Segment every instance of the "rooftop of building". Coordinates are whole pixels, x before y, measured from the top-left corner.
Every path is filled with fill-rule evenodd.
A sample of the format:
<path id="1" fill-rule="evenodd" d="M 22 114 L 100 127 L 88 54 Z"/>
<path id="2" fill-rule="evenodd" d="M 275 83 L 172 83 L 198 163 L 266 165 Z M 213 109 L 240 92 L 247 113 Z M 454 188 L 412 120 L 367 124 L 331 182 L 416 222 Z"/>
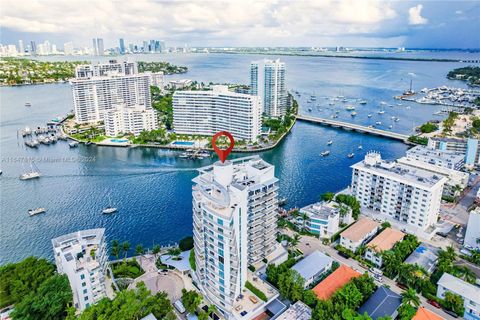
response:
<path id="1" fill-rule="evenodd" d="M 313 291 L 319 299 L 323 300 L 327 300 L 339 289 L 349 282 L 353 277 L 358 277 L 362 274 L 345 265 L 341 265 L 341 266 L 328 276 L 316 286 L 313 289 Z"/>
<path id="2" fill-rule="evenodd" d="M 333 262 L 332 258 L 329 257 L 320 251 L 316 250 L 295 264 L 292 269 L 296 271 L 305 279 L 309 279 L 316 275 L 322 270 L 323 270 Z"/>
<path id="3" fill-rule="evenodd" d="M 441 320 L 445 319 L 431 311 L 430 311 L 423 307 L 419 307 L 415 315 L 412 319 L 413 320 Z"/>
<path id="4" fill-rule="evenodd" d="M 466 141 L 466 139 L 457 138 L 447 137 L 431 137 L 430 139 L 437 141 L 448 142 L 465 143 Z"/>
<path id="5" fill-rule="evenodd" d="M 480 234 L 480 210 L 478 209 L 477 209 L 470 212 L 469 215 L 464 241 L 464 246 L 468 245 L 469 246 L 473 248 L 480 248 L 480 242 L 479 244 Z"/>
<path id="6" fill-rule="evenodd" d="M 361 314 L 367 313 L 371 318 L 375 320 L 378 318 L 387 316 L 392 317 L 396 312 L 402 302 L 402 297 L 398 294 L 387 288 L 382 286 L 377 289 L 363 305 L 359 308 L 358 313 Z"/>
<path id="7" fill-rule="evenodd" d="M 404 263 L 412 264 L 416 264 L 422 267 L 428 272 L 432 272 L 436 264 L 438 258 L 437 254 L 440 249 L 432 245 L 425 243 L 421 243 L 407 258 Z"/>
<path id="8" fill-rule="evenodd" d="M 231 91 L 228 86 L 224 85 L 213 85 L 210 90 L 183 90 L 175 91 L 174 96 L 181 96 L 186 94 L 190 95 L 194 95 L 199 96 L 197 95 L 208 96 L 224 96 L 226 95 L 234 97 L 239 97 L 253 99 L 256 97 L 249 94 L 237 92 L 235 91 Z M 184 83 L 174 83 L 177 84 L 186 84 Z"/>
<path id="9" fill-rule="evenodd" d="M 105 228 L 98 228 L 94 229 L 90 229 L 77 231 L 54 238 L 51 240 L 54 248 L 62 248 L 81 241 L 87 244 L 92 243 L 98 243 L 103 237 L 105 232 Z"/>
<path id="10" fill-rule="evenodd" d="M 312 315 L 312 310 L 304 303 L 300 301 L 297 301 L 297 302 L 293 304 L 282 314 L 278 317 L 275 319 L 280 320 L 310 320 Z"/>
<path id="11" fill-rule="evenodd" d="M 477 304 L 480 304 L 480 287 L 476 286 L 454 276 L 448 273 L 444 273 L 437 283 L 438 285 L 443 287 L 454 293 L 473 301 Z"/>
<path id="12" fill-rule="evenodd" d="M 332 216 L 336 216 L 340 211 L 338 204 L 335 202 L 327 202 L 321 201 L 323 202 L 319 202 L 308 205 L 300 209 L 301 214 L 302 213 L 306 213 L 310 218 L 317 217 L 321 219 L 325 219 L 325 220 Z"/>
<path id="13" fill-rule="evenodd" d="M 464 161 L 465 155 L 462 153 L 454 151 L 444 150 L 435 149 L 424 146 L 418 145 L 406 151 L 407 157 L 411 155 L 416 155 L 420 156 L 429 157 L 433 159 L 440 159 L 449 163 L 456 163 Z"/>
<path id="14" fill-rule="evenodd" d="M 357 242 L 365 238 L 365 236 L 381 225 L 379 223 L 369 218 L 362 217 L 350 227 L 341 233 L 341 236 L 347 238 L 353 242 Z"/>
<path id="15" fill-rule="evenodd" d="M 440 166 L 412 158 L 404 157 L 399 158 L 395 161 L 414 167 L 417 167 L 431 172 L 440 176 L 448 176 L 449 179 L 468 179 L 469 173 L 461 171 Z"/>
<path id="16" fill-rule="evenodd" d="M 369 152 L 365 157 L 365 159 L 351 166 L 352 168 L 370 171 L 380 175 L 388 176 L 390 178 L 395 179 L 419 186 L 423 188 L 430 188 L 438 184 L 443 183 L 447 180 L 444 176 L 433 173 L 430 171 L 394 161 L 382 160 L 380 154 L 375 152 Z"/>
<path id="17" fill-rule="evenodd" d="M 386 228 L 372 240 L 366 245 L 374 250 L 374 251 L 379 252 L 392 249 L 394 245 L 398 242 L 402 240 L 405 235 L 404 233 L 398 230 L 389 227 Z"/>
<path id="18" fill-rule="evenodd" d="M 236 320 L 237 319 L 242 319 L 241 312 L 245 311 L 250 314 L 253 312 L 265 307 L 266 303 L 246 288 L 243 288 L 242 291 L 241 296 L 237 298 L 233 304 L 233 308 L 232 312 Z M 259 290 L 265 294 L 267 301 L 271 301 L 279 295 L 276 289 L 265 281 L 260 278 L 250 271 L 247 271 L 247 281 L 248 281 Z"/>

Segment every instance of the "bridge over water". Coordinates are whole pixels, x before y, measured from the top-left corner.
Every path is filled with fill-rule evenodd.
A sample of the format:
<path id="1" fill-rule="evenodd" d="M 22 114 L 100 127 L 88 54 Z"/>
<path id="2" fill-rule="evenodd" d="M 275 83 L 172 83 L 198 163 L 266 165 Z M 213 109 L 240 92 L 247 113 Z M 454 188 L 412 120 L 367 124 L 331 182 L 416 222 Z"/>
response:
<path id="1" fill-rule="evenodd" d="M 375 135 L 401 141 L 407 144 L 409 136 L 407 135 L 385 130 L 365 126 L 351 123 L 328 119 L 316 117 L 301 115 L 297 115 L 297 120 L 302 121 L 328 126 L 339 128 L 351 131 L 355 131 L 363 133 Z"/>

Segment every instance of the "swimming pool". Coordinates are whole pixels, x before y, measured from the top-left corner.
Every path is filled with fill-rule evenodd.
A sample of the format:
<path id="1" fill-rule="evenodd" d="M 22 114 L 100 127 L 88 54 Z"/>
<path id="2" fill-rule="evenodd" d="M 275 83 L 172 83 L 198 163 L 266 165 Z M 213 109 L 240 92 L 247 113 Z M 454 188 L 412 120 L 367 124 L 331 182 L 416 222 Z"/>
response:
<path id="1" fill-rule="evenodd" d="M 184 141 L 174 141 L 172 144 L 172 145 L 177 146 L 193 146 L 194 144 L 194 142 Z"/>
<path id="2" fill-rule="evenodd" d="M 123 139 L 113 138 L 115 139 L 111 139 L 110 141 L 116 143 L 125 143 L 129 141 L 128 139 Z"/>

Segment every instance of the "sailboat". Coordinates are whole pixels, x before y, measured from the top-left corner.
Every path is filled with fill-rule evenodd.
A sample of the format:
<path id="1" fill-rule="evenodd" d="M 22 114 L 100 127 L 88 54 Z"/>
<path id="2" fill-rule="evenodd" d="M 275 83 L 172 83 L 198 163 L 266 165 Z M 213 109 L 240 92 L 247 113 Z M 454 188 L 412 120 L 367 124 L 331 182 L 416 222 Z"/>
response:
<path id="1" fill-rule="evenodd" d="M 31 166 L 30 171 L 27 172 L 20 175 L 19 179 L 22 180 L 28 180 L 38 178 L 42 175 L 36 166 L 34 166 L 33 162 L 29 165 Z"/>
<path id="2" fill-rule="evenodd" d="M 110 196 L 110 194 L 107 195 L 109 201 L 109 205 L 104 209 L 102 211 L 103 214 L 110 214 L 118 211 L 117 208 L 113 207 L 112 204 Z"/>

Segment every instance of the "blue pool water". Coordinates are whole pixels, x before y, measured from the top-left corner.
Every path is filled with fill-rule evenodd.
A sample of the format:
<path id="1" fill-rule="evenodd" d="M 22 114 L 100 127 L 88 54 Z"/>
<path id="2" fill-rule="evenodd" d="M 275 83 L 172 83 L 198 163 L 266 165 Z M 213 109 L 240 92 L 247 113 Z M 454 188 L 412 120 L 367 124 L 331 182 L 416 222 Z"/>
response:
<path id="1" fill-rule="evenodd" d="M 28 125 L 32 128 L 44 124 L 54 116 L 68 112 L 73 107 L 69 84 L 44 85 L 0 88 L 0 143 L 2 175 L 0 179 L 0 264 L 34 255 L 52 258 L 51 238 L 81 229 L 105 227 L 107 239 L 128 240 L 133 248 L 140 243 L 147 247 L 176 241 L 192 232 L 191 196 L 192 179 L 196 176 L 198 167 L 209 165 L 216 160 L 216 156 L 199 160 L 187 160 L 177 157 L 182 152 L 152 148 L 117 148 L 80 145 L 72 149 L 64 142 L 32 149 L 25 148 L 22 138 L 17 138 L 17 131 Z M 379 150 L 384 158 L 393 159 L 403 155 L 407 147 L 396 141 L 310 124 L 298 122 L 277 148 L 260 154 L 263 159 L 275 165 L 276 176 L 280 179 L 280 196 L 288 198 L 288 207 L 304 206 L 318 200 L 321 193 L 343 189 L 349 184 L 351 177 L 350 165 L 361 160 L 368 150 Z M 353 121 L 366 124 L 380 119 L 376 112 L 381 101 L 397 105 L 392 97 L 408 87 L 410 78 L 414 78 L 414 89 L 444 85 L 465 87 L 463 82 L 446 80 L 445 76 L 448 71 L 463 64 L 451 63 L 295 57 L 279 57 L 287 63 L 288 88 L 302 92 L 302 97 L 314 92 L 319 97 L 331 97 L 339 95 L 369 100 L 367 105 L 358 107 L 359 115 L 353 120 L 343 106 L 338 120 Z M 249 61 L 266 57 L 251 55 L 208 54 L 163 55 L 136 55 L 128 57 L 145 61 L 165 61 L 190 67 L 187 74 L 171 76 L 166 79 L 188 78 L 200 81 L 248 83 Z M 432 115 L 439 107 L 410 104 L 411 109 L 399 106 L 386 108 L 383 123 L 395 115 L 402 119 L 394 125 L 393 131 L 409 133 L 412 127 L 430 119 L 442 119 Z M 40 180 L 20 181 L 17 177 L 26 170 L 25 158 L 34 159 L 42 174 Z M 330 115 L 329 104 L 319 98 L 319 105 L 307 111 L 309 106 L 300 99 L 300 109 L 303 114 L 325 116 Z M 109 204 L 108 195 L 119 211 L 112 215 L 102 215 L 101 210 Z M 29 217 L 27 209 L 45 206 L 47 214 Z M 328 157 L 318 155 L 327 149 L 331 151 Z M 356 154 L 352 160 L 346 157 L 352 150 Z M 26 101 L 33 103 L 30 108 L 23 107 Z M 369 112 L 379 119 L 367 119 Z M 326 146 L 329 139 L 334 140 L 331 147 Z M 356 148 L 362 144 L 362 151 Z M 231 158 L 243 155 L 233 154 Z"/>
<path id="2" fill-rule="evenodd" d="M 194 142 L 184 141 L 175 141 L 171 144 L 177 146 L 193 146 L 194 144 Z"/>
<path id="3" fill-rule="evenodd" d="M 115 139 L 110 139 L 111 142 L 118 143 L 125 143 L 129 141 L 128 139 L 121 139 L 113 138 Z"/>

